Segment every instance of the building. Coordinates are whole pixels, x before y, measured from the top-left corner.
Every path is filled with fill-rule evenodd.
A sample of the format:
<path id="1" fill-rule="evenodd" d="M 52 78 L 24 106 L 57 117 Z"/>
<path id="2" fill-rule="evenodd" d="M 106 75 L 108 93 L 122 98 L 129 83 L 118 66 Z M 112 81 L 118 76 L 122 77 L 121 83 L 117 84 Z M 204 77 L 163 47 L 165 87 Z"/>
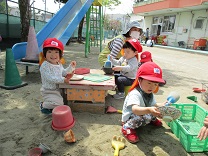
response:
<path id="1" fill-rule="evenodd" d="M 196 40 L 202 38 L 208 40 L 208 0 L 136 0 L 133 9 L 134 14 L 144 16 L 144 28 L 145 30 L 148 26 L 154 39 L 160 36 L 166 37 L 165 41 L 167 45 L 172 46 L 181 46 L 179 43 L 183 43 L 181 45 L 187 48 L 192 48 Z M 205 49 L 208 49 L 207 43 Z"/>

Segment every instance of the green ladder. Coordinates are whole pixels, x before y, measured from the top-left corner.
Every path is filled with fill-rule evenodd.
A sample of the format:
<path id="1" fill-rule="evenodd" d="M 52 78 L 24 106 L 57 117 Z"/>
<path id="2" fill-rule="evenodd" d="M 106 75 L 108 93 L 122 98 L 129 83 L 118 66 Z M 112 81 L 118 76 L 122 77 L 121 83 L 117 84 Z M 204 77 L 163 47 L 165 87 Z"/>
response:
<path id="1" fill-rule="evenodd" d="M 102 2 L 99 2 L 95 0 L 89 9 L 86 15 L 86 36 L 85 53 L 85 57 L 88 57 L 88 55 L 90 51 L 90 47 L 100 47 L 100 51 L 102 51 L 103 32 L 103 11 Z"/>

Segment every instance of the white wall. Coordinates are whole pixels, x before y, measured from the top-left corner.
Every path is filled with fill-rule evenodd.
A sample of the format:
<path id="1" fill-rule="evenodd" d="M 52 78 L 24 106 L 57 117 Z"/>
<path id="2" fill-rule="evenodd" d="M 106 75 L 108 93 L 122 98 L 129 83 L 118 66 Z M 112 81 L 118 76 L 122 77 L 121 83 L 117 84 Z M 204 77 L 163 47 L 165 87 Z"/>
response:
<path id="1" fill-rule="evenodd" d="M 168 43 L 168 45 L 173 46 L 178 46 L 178 41 L 184 41 L 187 45 L 187 42 L 190 42 L 190 39 L 208 38 L 208 11 L 204 10 L 200 10 L 198 11 L 194 11 L 175 13 L 169 15 L 176 15 L 176 19 L 174 28 L 175 28 L 172 32 L 164 33 L 161 32 L 161 35 L 167 35 Z M 151 32 L 153 16 L 148 16 L 144 18 L 144 29 L 145 31 L 148 26 L 150 29 L 150 35 L 151 33 Z M 204 21 L 202 29 L 195 29 L 194 26 L 196 22 L 197 18 L 198 20 L 199 18 L 204 19 Z M 162 15 L 155 15 L 155 17 L 164 16 Z"/>

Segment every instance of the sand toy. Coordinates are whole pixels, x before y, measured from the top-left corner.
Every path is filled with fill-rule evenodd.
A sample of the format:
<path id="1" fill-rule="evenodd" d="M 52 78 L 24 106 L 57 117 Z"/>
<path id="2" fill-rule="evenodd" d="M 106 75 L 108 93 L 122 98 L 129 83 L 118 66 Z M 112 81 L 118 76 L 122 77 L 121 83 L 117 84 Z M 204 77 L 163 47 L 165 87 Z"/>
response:
<path id="1" fill-rule="evenodd" d="M 174 120 L 178 119 L 181 115 L 182 114 L 180 110 L 176 108 L 171 106 L 171 104 L 172 104 L 178 101 L 180 97 L 180 96 L 177 92 L 173 91 L 174 92 L 171 92 L 167 98 L 167 102 L 166 102 L 165 106 L 158 107 L 158 109 L 160 112 L 162 116 L 162 119 L 166 122 L 172 122 L 170 121 Z"/>
<path id="2" fill-rule="evenodd" d="M 181 116 L 182 112 L 178 109 L 174 107 L 170 106 L 160 106 L 162 107 L 158 107 L 158 109 L 160 112 L 162 116 L 162 119 L 166 122 L 172 122 L 170 121 L 175 120 L 177 119 Z"/>
<path id="3" fill-rule="evenodd" d="M 105 68 L 112 68 L 112 62 L 110 60 L 110 55 L 108 55 L 107 60 L 104 65 Z"/>
<path id="4" fill-rule="evenodd" d="M 106 112 L 107 113 L 118 113 L 122 114 L 122 110 L 118 110 L 115 108 L 111 106 L 108 106 Z"/>
<path id="5" fill-rule="evenodd" d="M 65 133 L 64 136 L 64 140 L 69 143 L 73 143 L 77 141 L 76 140 L 73 132 L 71 129 Z"/>
<path id="6" fill-rule="evenodd" d="M 119 150 L 124 149 L 126 140 L 122 137 L 114 136 L 113 135 L 112 141 L 112 145 L 115 150 L 114 152 L 114 156 L 119 156 Z"/>

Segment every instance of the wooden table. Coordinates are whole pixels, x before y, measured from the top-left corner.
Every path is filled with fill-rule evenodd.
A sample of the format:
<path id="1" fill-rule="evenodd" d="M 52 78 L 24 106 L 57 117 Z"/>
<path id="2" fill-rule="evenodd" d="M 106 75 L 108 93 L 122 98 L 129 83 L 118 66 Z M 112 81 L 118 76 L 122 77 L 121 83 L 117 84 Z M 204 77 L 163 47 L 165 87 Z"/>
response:
<path id="1" fill-rule="evenodd" d="M 112 75 L 110 80 L 108 80 L 101 82 L 94 82 L 86 80 L 72 81 L 69 82 L 69 84 L 64 84 L 66 83 L 59 84 L 59 88 L 62 89 L 63 99 L 64 97 L 64 103 L 69 105 L 73 111 L 83 112 L 100 113 L 104 113 L 106 105 L 105 100 L 106 95 L 108 90 L 113 90 L 115 89 L 115 85 L 114 76 Z M 105 73 L 101 70 L 96 69 L 92 69 L 91 68 L 90 73 L 97 74 L 103 74 Z M 82 75 L 84 76 L 88 75 L 87 73 L 86 75 Z"/>

